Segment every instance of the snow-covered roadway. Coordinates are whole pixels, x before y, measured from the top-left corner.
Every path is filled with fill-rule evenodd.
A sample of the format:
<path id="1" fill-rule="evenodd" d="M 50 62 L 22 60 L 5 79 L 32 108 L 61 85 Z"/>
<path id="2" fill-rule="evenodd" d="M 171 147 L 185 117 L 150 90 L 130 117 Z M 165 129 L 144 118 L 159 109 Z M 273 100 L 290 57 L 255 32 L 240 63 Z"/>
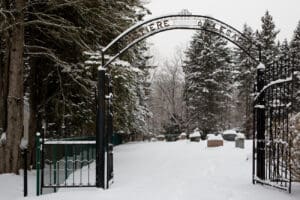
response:
<path id="1" fill-rule="evenodd" d="M 94 188 L 66 189 L 61 189 L 58 193 L 45 195 L 38 197 L 30 197 L 29 200 L 137 200 L 213 200 L 269 200 L 300 199 L 300 185 L 294 185 L 292 194 L 269 187 L 258 185 L 253 185 L 251 181 L 252 158 L 251 149 L 251 141 L 247 141 L 245 149 L 236 149 L 233 142 L 225 142 L 225 146 L 214 148 L 207 148 L 205 140 L 198 143 L 184 141 L 178 142 L 156 142 L 134 143 L 127 144 L 116 147 L 114 156 L 115 160 L 115 181 L 109 190 L 103 190 Z M 1 187 L 4 182 L 0 175 Z M 0 192 L 0 199 L 7 200 L 2 198 Z"/>

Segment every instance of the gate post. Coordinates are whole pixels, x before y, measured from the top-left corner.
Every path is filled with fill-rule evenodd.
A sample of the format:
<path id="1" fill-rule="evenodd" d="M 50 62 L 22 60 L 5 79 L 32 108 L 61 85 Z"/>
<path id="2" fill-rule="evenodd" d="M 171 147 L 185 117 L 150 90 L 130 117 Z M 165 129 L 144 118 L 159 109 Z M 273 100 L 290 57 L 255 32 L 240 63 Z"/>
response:
<path id="1" fill-rule="evenodd" d="M 107 183 L 106 184 L 107 188 L 109 188 L 113 178 L 113 144 L 112 140 L 113 132 L 113 105 L 112 101 L 113 101 L 112 81 L 110 74 L 107 74 L 107 78 L 108 90 L 107 92 L 108 94 L 106 98 L 107 102 L 108 102 L 107 111 L 107 128 L 106 126 L 107 134 L 106 146 L 107 152 L 107 176 L 106 174 L 107 179 Z"/>
<path id="2" fill-rule="evenodd" d="M 41 162 L 40 153 L 41 149 L 40 138 L 40 133 L 38 132 L 37 131 L 35 140 L 36 148 L 36 196 L 39 196 L 40 194 L 41 185 L 40 184 L 40 172 Z"/>
<path id="3" fill-rule="evenodd" d="M 257 108 L 257 119 L 256 117 L 257 123 L 256 127 L 257 135 L 257 154 L 256 171 L 256 175 L 259 179 L 264 180 L 265 180 L 265 93 L 263 89 L 265 85 L 265 75 L 264 77 L 265 71 L 265 65 L 261 63 L 260 63 L 257 68 L 257 91 L 261 94 L 258 94 L 257 104 L 255 108 L 256 110 Z M 259 59 L 261 62 L 261 51 L 259 48 Z"/>
<path id="4" fill-rule="evenodd" d="M 98 101 L 97 110 L 97 114 L 96 133 L 96 187 L 104 188 L 105 190 L 105 70 L 101 65 L 98 69 L 98 98 L 97 103 Z"/>

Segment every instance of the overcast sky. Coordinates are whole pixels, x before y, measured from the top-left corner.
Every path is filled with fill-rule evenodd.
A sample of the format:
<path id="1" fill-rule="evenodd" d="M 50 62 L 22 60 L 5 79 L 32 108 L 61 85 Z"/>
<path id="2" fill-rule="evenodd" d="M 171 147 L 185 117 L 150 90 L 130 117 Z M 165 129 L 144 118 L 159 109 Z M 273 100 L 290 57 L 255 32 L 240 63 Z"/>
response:
<path id="1" fill-rule="evenodd" d="M 243 24 L 246 23 L 251 26 L 255 30 L 261 28 L 261 18 L 267 9 L 273 17 L 276 26 L 280 31 L 277 39 L 282 40 L 285 38 L 289 39 L 291 38 L 299 20 L 300 20 L 300 0 L 146 0 L 150 2 L 145 6 L 152 11 L 152 15 L 146 18 L 150 18 L 167 14 L 180 12 L 183 9 L 187 9 L 194 14 L 205 15 L 211 16 L 220 20 L 242 31 Z M 174 31 L 169 31 L 158 34 L 148 39 L 149 42 L 153 43 L 152 51 L 153 51 L 159 60 L 174 56 L 174 48 L 179 46 L 183 47 L 187 45 L 192 35 L 193 31 L 173 30 Z"/>

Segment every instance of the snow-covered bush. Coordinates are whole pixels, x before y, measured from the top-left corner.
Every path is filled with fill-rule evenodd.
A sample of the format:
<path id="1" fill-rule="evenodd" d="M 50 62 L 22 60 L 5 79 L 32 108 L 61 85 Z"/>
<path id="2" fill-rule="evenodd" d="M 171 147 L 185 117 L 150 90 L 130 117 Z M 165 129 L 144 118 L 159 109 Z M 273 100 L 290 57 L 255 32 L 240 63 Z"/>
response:
<path id="1" fill-rule="evenodd" d="M 300 113 L 298 113 L 291 119 L 292 121 L 291 133 L 292 139 L 291 158 L 293 180 L 298 181 L 300 181 Z"/>
<path id="2" fill-rule="evenodd" d="M 193 131 L 194 132 L 190 134 L 189 137 L 191 141 L 196 141 L 196 142 L 200 141 L 201 136 L 200 132 L 198 128 L 197 128 Z"/>
<path id="3" fill-rule="evenodd" d="M 237 136 L 237 132 L 234 130 L 227 130 L 223 132 L 222 135 L 224 140 L 230 141 L 234 141 L 236 136 Z"/>
<path id="4" fill-rule="evenodd" d="M 183 139 L 182 140 L 187 138 L 187 134 L 184 132 L 182 133 L 178 136 L 179 139 Z"/>
<path id="5" fill-rule="evenodd" d="M 236 140 L 241 139 L 245 139 L 245 137 L 246 139 L 245 134 L 241 133 L 237 133 L 235 139 Z"/>
<path id="6" fill-rule="evenodd" d="M 190 134 L 189 137 L 190 138 L 200 137 L 201 136 L 200 132 L 198 128 L 196 128 L 193 133 Z"/>

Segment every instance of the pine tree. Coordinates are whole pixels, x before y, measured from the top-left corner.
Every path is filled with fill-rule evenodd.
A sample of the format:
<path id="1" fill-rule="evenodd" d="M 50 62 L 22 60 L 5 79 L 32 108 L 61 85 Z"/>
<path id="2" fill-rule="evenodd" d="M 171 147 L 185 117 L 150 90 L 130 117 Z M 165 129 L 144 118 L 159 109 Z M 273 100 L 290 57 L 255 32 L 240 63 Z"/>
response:
<path id="1" fill-rule="evenodd" d="M 294 32 L 294 34 L 290 44 L 290 51 L 294 58 L 296 68 L 294 69 L 295 71 L 295 79 L 296 79 L 294 87 L 294 99 L 295 97 L 294 106 L 295 112 L 300 112 L 300 66 L 299 68 L 300 60 L 300 20 Z"/>
<path id="2" fill-rule="evenodd" d="M 267 64 L 271 62 L 272 62 L 273 58 L 278 54 L 278 49 L 276 45 L 276 38 L 279 32 L 276 28 L 273 18 L 267 10 L 265 14 L 261 19 L 262 23 L 261 27 L 262 29 L 261 31 L 257 31 L 256 34 L 257 40 L 259 45 L 261 45 L 262 57 L 263 61 Z"/>
<path id="3" fill-rule="evenodd" d="M 237 87 L 237 105 L 236 110 L 237 108 L 238 116 L 239 120 L 243 122 L 242 126 L 244 130 L 247 137 L 248 137 L 252 134 L 251 130 L 252 124 L 252 102 L 253 100 L 251 95 L 253 92 L 255 79 L 256 69 L 256 63 L 243 51 L 239 48 L 235 48 L 235 65 L 237 73 L 235 79 Z M 250 41 L 250 42 L 254 43 L 255 38 L 253 30 L 245 24 L 243 29 L 243 33 Z M 251 48 L 249 53 L 255 55 L 257 49 Z M 244 48 L 248 46 L 248 42 L 244 44 L 242 44 Z"/>
<path id="4" fill-rule="evenodd" d="M 34 134 L 42 129 L 42 121 L 46 122 L 47 127 L 55 132 L 55 137 L 91 134 L 95 133 L 95 105 L 96 67 L 87 67 L 84 62 L 87 57 L 82 52 L 96 50 L 106 45 L 124 30 L 140 20 L 147 12 L 140 0 L 106 1 L 81 0 L 77 1 L 65 1 L 55 0 L 53 1 L 28 1 L 21 7 L 24 13 L 25 39 L 25 70 L 24 91 L 30 102 L 30 149 L 34 149 Z M 0 67 L 1 72 L 7 69 L 1 64 L 6 63 L 9 51 L 3 51 L 9 41 L 15 41 L 9 33 L 14 29 L 16 16 L 10 14 L 14 11 L 13 5 L 5 1 L 0 1 L 1 8 L 5 10 L 1 12 L 0 21 L 1 42 Z M 0 110 L 8 110 L 3 102 L 7 102 L 7 95 L 3 85 L 3 81 L 0 86 Z M 134 60 L 132 51 L 124 55 L 126 61 Z M 6 132 L 6 113 L 0 124 Z M 0 146 L 0 160 L 4 155 Z M 11 142 L 10 135 L 7 140 Z M 53 136 L 53 133 L 46 136 Z M 13 109 L 8 112 L 13 113 Z M 23 129 L 19 127 L 19 132 Z"/>
<path id="5" fill-rule="evenodd" d="M 216 35 L 202 31 L 198 31 L 193 37 L 189 48 L 186 53 L 187 59 L 183 68 L 185 75 L 185 99 L 187 106 L 187 110 L 188 120 L 190 121 L 189 130 L 199 127 L 205 134 L 225 128 L 223 122 L 224 122 L 223 113 L 227 111 L 228 107 L 223 105 L 227 105 L 231 98 L 230 85 L 230 51 L 227 46 L 227 42 L 222 38 Z M 208 26 L 212 21 L 206 21 L 203 26 Z"/>

